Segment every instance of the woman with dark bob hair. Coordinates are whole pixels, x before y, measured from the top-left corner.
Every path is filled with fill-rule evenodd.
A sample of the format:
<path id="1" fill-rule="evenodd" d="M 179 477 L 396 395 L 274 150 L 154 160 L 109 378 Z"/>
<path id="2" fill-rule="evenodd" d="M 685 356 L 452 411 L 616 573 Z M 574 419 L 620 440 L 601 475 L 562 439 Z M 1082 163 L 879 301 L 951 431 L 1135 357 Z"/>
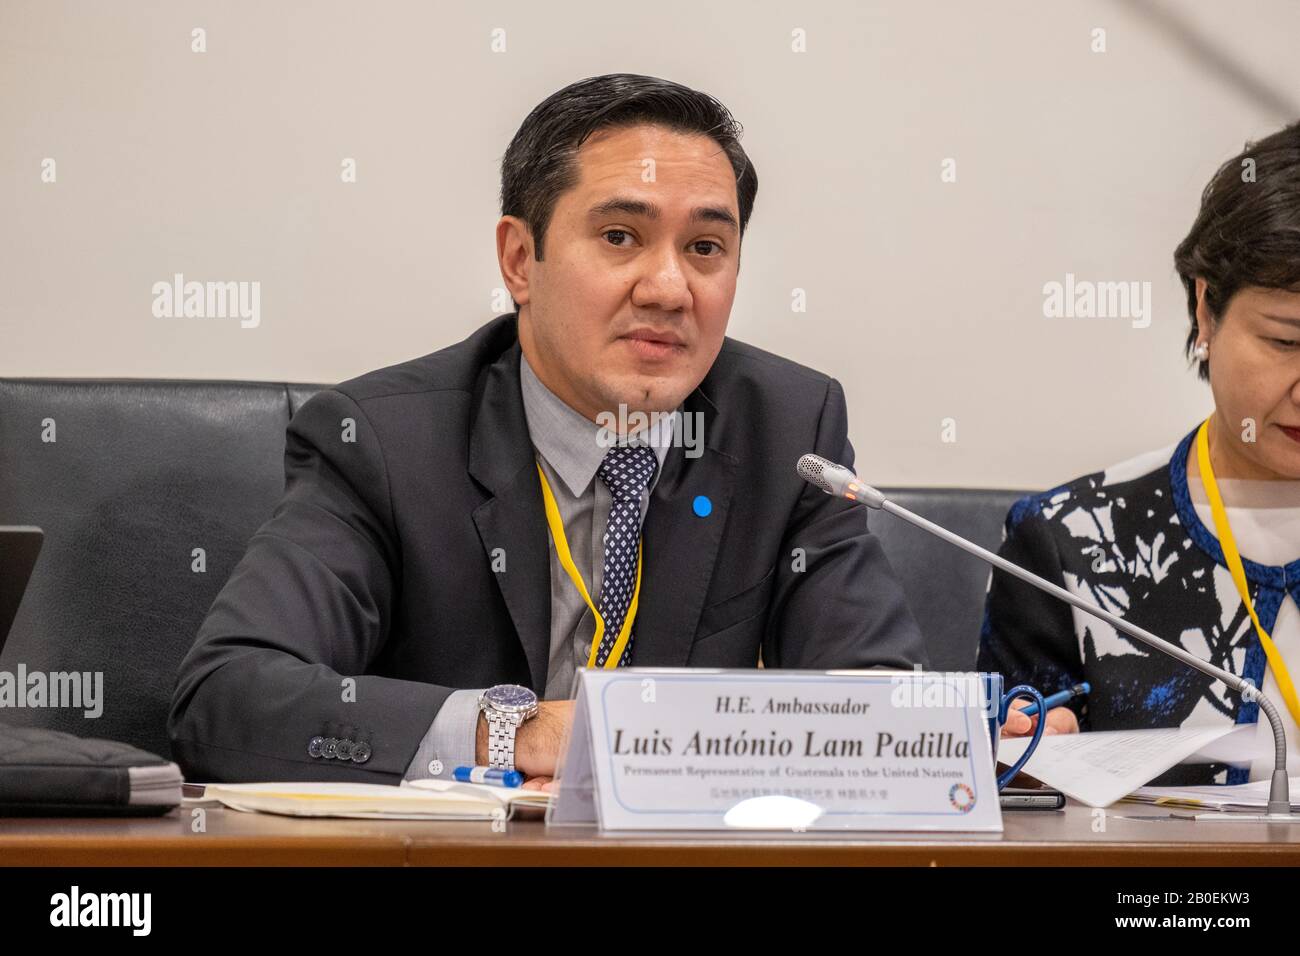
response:
<path id="1" fill-rule="evenodd" d="M 1213 393 L 1214 411 L 1172 444 L 1016 502 L 1006 519 L 1000 554 L 1228 671 L 1244 676 L 1276 703 L 1287 729 L 1289 767 L 1300 767 L 1300 706 L 1292 680 L 1300 679 L 1300 131 L 1299 122 L 1254 143 L 1220 167 L 1202 194 L 1199 215 L 1173 257 L 1187 297 L 1190 326 L 1185 348 Z M 1031 683 L 1047 695 L 1087 680 L 1091 693 L 1049 713 L 1046 733 L 1244 724 L 1241 763 L 1178 765 L 1153 784 L 1240 783 L 1269 777 L 1273 768 L 1272 735 L 1256 704 L 1207 676 L 1000 571 L 990 581 L 979 652 L 979 669 L 1003 673 L 1008 685 Z M 1030 731 L 1032 719 L 1014 714 L 1003 733 L 1015 736 Z"/>

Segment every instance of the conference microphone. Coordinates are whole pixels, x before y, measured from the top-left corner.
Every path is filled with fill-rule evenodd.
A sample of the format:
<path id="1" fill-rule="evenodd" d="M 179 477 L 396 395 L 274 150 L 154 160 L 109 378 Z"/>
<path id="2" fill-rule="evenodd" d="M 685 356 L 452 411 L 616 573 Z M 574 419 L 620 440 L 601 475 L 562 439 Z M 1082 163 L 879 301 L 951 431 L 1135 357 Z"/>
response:
<path id="1" fill-rule="evenodd" d="M 1107 623 L 1150 646 L 1224 683 L 1242 695 L 1244 700 L 1257 702 L 1269 720 L 1275 743 L 1275 766 L 1270 785 L 1267 819 L 1286 814 L 1293 821 L 1300 821 L 1300 817 L 1291 817 L 1286 760 L 1287 753 L 1284 727 L 1276 706 L 1249 681 L 1205 661 L 1183 649 L 1073 593 L 913 513 L 890 500 L 877 489 L 861 481 L 850 469 L 813 454 L 806 454 L 799 459 L 796 471 L 801 478 L 828 494 L 893 514 L 957 547 Z"/>

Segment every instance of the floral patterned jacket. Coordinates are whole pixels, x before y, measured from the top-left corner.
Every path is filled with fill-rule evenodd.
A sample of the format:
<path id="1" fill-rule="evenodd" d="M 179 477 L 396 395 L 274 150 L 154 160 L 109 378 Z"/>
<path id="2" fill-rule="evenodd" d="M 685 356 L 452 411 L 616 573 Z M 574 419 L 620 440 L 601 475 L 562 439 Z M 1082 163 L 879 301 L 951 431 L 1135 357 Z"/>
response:
<path id="1" fill-rule="evenodd" d="M 1005 522 L 1000 555 L 1225 669 L 1262 685 L 1267 658 L 1226 566 L 1218 540 L 1197 515 L 1189 494 L 1185 465 L 1197 431 L 1194 427 L 1178 444 L 1016 501 Z M 1108 624 L 1000 571 L 992 572 L 978 652 L 980 670 L 1001 672 L 1008 685 L 1030 683 L 1046 695 L 1088 680 L 1091 695 L 1073 704 L 1082 731 L 1256 723 L 1259 708 L 1222 684 L 1120 632 Z M 1262 625 L 1270 631 L 1287 594 L 1300 603 L 1300 561 L 1269 567 L 1244 560 L 1251 596 Z M 1214 764 L 1177 766 L 1151 782 L 1157 786 L 1247 782 L 1250 768 Z"/>

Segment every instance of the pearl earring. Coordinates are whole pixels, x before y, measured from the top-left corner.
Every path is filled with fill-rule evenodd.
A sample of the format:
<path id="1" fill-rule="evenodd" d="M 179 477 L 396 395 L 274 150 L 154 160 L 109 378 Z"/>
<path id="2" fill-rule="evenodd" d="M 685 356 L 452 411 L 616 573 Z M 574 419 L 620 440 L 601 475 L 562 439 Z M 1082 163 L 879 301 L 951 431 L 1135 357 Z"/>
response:
<path id="1" fill-rule="evenodd" d="M 1201 341 L 1196 347 L 1193 353 L 1196 359 L 1203 362 L 1207 360 L 1209 356 L 1209 346 L 1208 342 Z"/>

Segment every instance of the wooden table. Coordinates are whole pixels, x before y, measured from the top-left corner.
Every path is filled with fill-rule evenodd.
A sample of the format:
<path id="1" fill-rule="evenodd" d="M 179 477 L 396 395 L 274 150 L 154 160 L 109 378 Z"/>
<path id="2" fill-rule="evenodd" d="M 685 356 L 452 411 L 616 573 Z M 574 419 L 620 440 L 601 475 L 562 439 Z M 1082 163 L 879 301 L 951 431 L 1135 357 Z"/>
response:
<path id="1" fill-rule="evenodd" d="M 0 866 L 258 866 L 262 865 L 427 866 L 671 865 L 816 866 L 902 865 L 919 866 L 1011 865 L 1120 866 L 1239 866 L 1300 864 L 1300 827 L 1257 823 L 1205 823 L 1170 818 L 1164 811 L 1141 805 L 1118 805 L 1105 812 L 1105 832 L 1096 832 L 1093 810 L 1073 803 L 1063 811 L 1006 811 L 1003 834 L 922 834 L 734 833 L 602 835 L 590 827 L 547 829 L 542 820 L 513 820 L 496 833 L 490 823 L 300 819 L 207 808 L 204 832 L 191 832 L 191 810 L 174 810 L 162 817 L 138 819 L 0 819 Z"/>

